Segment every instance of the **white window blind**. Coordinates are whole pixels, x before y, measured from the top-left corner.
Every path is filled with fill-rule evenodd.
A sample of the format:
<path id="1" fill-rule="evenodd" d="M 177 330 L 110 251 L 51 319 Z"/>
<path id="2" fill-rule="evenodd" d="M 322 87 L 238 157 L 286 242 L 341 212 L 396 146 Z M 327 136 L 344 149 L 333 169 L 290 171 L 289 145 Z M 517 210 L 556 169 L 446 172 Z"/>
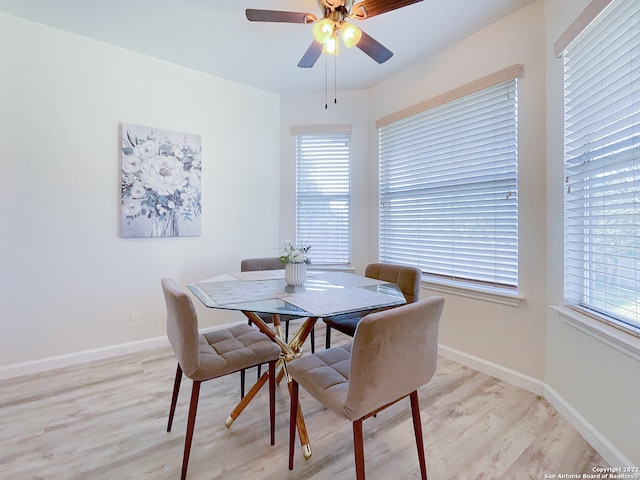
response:
<path id="1" fill-rule="evenodd" d="M 565 271 L 564 275 L 565 301 L 570 305 L 587 310 L 603 320 L 625 328 L 636 334 L 640 333 L 640 196 L 640 1 L 622 0 L 613 2 L 564 50 L 565 86 Z"/>
<path id="2" fill-rule="evenodd" d="M 350 133 L 301 133 L 296 135 L 296 195 L 297 199 L 296 218 L 296 236 L 297 242 L 311 245 L 310 257 L 313 264 L 320 265 L 347 265 L 351 263 L 350 236 Z"/>
<path id="3" fill-rule="evenodd" d="M 517 108 L 516 79 L 512 79 L 381 127 L 379 131 L 380 173 L 379 252 L 381 261 L 415 265 L 428 275 L 465 282 L 473 282 L 498 288 L 515 289 L 518 283 L 517 151 Z"/>

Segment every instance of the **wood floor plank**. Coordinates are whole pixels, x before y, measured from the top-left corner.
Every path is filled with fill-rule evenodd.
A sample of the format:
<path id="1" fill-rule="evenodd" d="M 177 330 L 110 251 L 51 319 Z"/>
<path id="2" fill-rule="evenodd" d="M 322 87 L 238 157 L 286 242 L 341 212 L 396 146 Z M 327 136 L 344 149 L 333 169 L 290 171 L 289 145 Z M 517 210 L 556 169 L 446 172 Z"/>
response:
<path id="1" fill-rule="evenodd" d="M 0 382 L 0 479 L 25 480 L 81 480 L 179 479 L 191 382 L 187 378 L 182 383 L 172 433 L 165 432 L 176 361 L 170 347 L 157 349 Z M 543 398 L 441 357 L 434 379 L 419 392 L 429 480 L 474 479 L 544 479 L 544 474 L 587 473 L 595 466 L 608 465 Z M 276 446 L 269 446 L 268 405 L 266 389 L 262 391 L 228 430 L 223 422 L 239 399 L 239 375 L 234 375 L 203 383 L 187 479 L 193 480 L 296 479 L 318 480 L 355 478 L 351 425 L 323 407 L 301 389 L 300 398 L 312 444 L 313 456 L 306 462 L 298 448 L 293 472 L 287 469 L 288 395 L 284 382 L 277 391 Z M 418 479 L 419 470 L 408 399 L 364 422 L 366 472 L 369 480 Z M 334 331 L 334 345 L 349 340 Z M 325 334 L 320 324 L 315 336 L 322 342 Z M 255 370 L 247 373 L 247 381 L 255 381 Z"/>

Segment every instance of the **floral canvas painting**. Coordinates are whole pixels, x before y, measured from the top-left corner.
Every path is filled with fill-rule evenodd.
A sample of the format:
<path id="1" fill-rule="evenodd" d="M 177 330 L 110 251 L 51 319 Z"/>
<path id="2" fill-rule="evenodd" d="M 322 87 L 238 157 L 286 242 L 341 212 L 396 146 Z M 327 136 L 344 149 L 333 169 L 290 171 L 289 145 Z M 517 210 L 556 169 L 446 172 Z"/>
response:
<path id="1" fill-rule="evenodd" d="M 149 127 L 123 123 L 121 135 L 121 189 L 122 237 L 162 237 L 201 236 L 201 194 L 202 148 L 201 136 Z"/>

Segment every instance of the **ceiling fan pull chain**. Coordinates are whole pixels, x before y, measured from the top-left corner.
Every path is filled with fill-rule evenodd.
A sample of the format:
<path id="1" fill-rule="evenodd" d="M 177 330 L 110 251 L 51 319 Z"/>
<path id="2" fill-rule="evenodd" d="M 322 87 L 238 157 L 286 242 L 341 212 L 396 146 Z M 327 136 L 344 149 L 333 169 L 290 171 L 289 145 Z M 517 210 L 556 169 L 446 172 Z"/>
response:
<path id="1" fill-rule="evenodd" d="M 334 104 L 337 104 L 337 55 L 335 55 L 334 58 Z"/>
<path id="2" fill-rule="evenodd" d="M 327 55 L 325 55 L 325 111 L 328 107 L 328 62 Z"/>

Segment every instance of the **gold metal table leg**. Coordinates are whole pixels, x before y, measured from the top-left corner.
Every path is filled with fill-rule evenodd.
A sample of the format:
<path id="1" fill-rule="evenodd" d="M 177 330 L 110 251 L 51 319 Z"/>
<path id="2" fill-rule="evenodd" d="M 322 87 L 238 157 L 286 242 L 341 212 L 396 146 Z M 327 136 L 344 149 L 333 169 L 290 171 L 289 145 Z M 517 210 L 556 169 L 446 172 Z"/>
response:
<path id="1" fill-rule="evenodd" d="M 282 351 L 282 355 L 278 363 L 282 368 L 277 375 L 277 382 L 286 377 L 289 391 L 290 392 L 291 379 L 286 371 L 286 366 L 287 362 L 300 356 L 302 351 L 302 346 L 317 321 L 317 317 L 309 317 L 288 344 L 283 339 L 279 316 L 275 315 L 273 316 L 275 332 L 269 327 L 264 322 L 259 316 L 252 312 L 244 312 L 247 317 L 264 333 L 281 347 Z M 225 426 L 229 428 L 266 382 L 269 374 L 265 372 L 241 400 L 225 421 Z M 304 457 L 307 460 L 311 457 L 312 453 L 305 422 L 301 407 L 299 405 L 296 422 L 298 431 Z"/>
<path id="2" fill-rule="evenodd" d="M 302 345 L 313 329 L 318 319 L 317 317 L 309 317 L 296 333 L 289 344 L 290 349 L 295 352 L 298 356 L 302 354 Z M 298 404 L 297 420 L 297 425 L 299 436 L 304 458 L 307 460 L 312 456 L 312 452 L 308 434 L 302 411 L 300 404 Z M 286 371 L 286 361 L 283 366 L 283 370 L 289 386 L 291 383 L 291 379 Z"/>
<path id="3" fill-rule="evenodd" d="M 306 461 L 307 460 L 312 456 L 312 454 L 311 447 L 309 443 L 302 445 L 303 455 Z"/>
<path id="4" fill-rule="evenodd" d="M 310 443 L 302 410 L 299 401 L 298 406 L 297 412 L 296 423 L 299 437 L 302 448 L 303 453 L 305 460 L 308 460 L 312 455 Z M 292 383 L 291 378 L 286 371 L 286 362 L 283 366 L 283 371 L 286 376 L 287 380 L 287 384 L 290 395 L 292 394 Z"/>
<path id="5" fill-rule="evenodd" d="M 230 414 L 225 421 L 225 425 L 228 429 L 242 412 L 245 408 L 255 396 L 259 390 L 263 387 L 269 377 L 269 373 L 265 371 L 258 380 L 246 394 L 239 403 Z"/>

